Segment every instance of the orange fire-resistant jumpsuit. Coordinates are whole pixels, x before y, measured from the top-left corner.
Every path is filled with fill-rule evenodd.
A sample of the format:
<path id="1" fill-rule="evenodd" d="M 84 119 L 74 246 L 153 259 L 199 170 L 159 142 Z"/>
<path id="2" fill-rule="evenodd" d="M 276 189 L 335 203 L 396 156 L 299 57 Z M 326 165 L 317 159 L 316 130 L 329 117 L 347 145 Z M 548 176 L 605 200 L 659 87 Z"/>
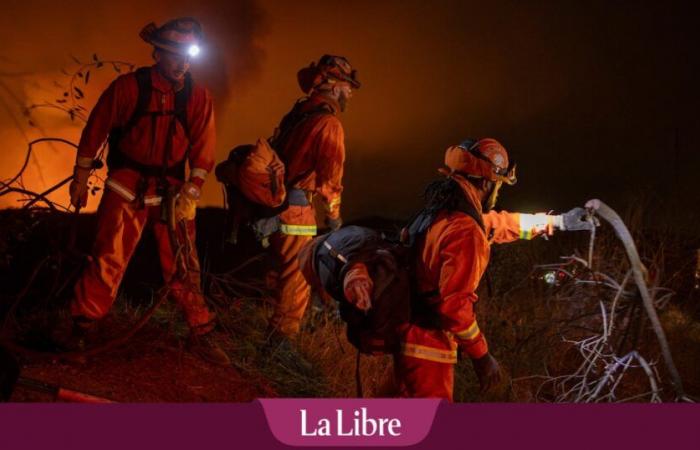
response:
<path id="1" fill-rule="evenodd" d="M 485 228 L 485 233 L 474 220 L 464 212 L 441 212 L 417 243 L 418 249 L 416 267 L 417 286 L 430 317 L 438 317 L 440 327 L 421 325 L 421 318 L 407 325 L 402 332 L 402 349 L 394 357 L 396 378 L 400 397 L 438 397 L 452 400 L 454 372 L 458 348 L 472 359 L 478 359 L 488 352 L 487 342 L 477 323 L 473 305 L 477 300 L 476 290 L 489 261 L 491 243 L 503 243 L 515 241 L 520 238 L 529 239 L 542 231 L 531 227 L 534 215 L 504 212 L 490 212 L 482 215 Z M 455 176 L 467 198 L 481 215 L 481 205 L 475 188 L 459 176 Z M 436 322 L 432 319 L 425 322 Z"/>
<path id="2" fill-rule="evenodd" d="M 310 297 L 310 288 L 299 268 L 297 257 L 302 247 L 317 234 L 316 215 L 312 200 L 317 195 L 320 199 L 328 219 L 338 219 L 340 214 L 343 168 L 345 158 L 344 133 L 341 123 L 336 114 L 339 108 L 337 103 L 320 95 L 312 95 L 302 106 L 302 111 L 315 111 L 322 107 L 329 113 L 312 114 L 293 129 L 280 151 L 286 163 L 286 180 L 293 183 L 288 192 L 288 199 L 293 195 L 292 190 L 300 190 L 299 194 L 306 198 L 306 205 L 291 205 L 280 214 L 281 226 L 280 231 L 271 236 L 270 242 L 273 254 L 277 260 L 279 272 L 277 303 L 269 325 L 282 334 L 290 336 L 297 333 Z"/>
<path id="3" fill-rule="evenodd" d="M 105 191 L 98 209 L 98 227 L 90 262 L 75 287 L 75 296 L 71 306 L 72 315 L 93 319 L 102 318 L 110 310 L 126 268 L 145 228 L 150 226 L 157 240 L 163 277 L 169 284 L 170 294 L 183 309 L 188 323 L 195 333 L 207 332 L 213 325 L 213 315 L 206 306 L 200 288 L 199 264 L 195 247 L 195 221 L 186 222 L 186 231 L 178 227 L 177 240 L 182 246 L 187 266 L 186 276 L 176 276 L 176 263 L 166 223 L 159 221 L 162 199 L 156 191 L 157 177 L 144 177 L 136 170 L 124 167 L 110 170 Z M 188 135 L 173 114 L 143 116 L 120 141 L 121 151 L 132 160 L 147 166 L 162 166 L 172 120 L 176 121 L 174 128 L 168 165 L 173 166 L 187 156 L 190 169 L 190 181 L 201 187 L 207 174 L 214 165 L 215 133 L 213 103 L 206 89 L 195 84 L 189 98 L 186 111 Z M 101 96 L 90 116 L 79 143 L 78 158 L 90 163 L 112 129 L 125 125 L 135 111 L 138 95 L 138 85 L 134 72 L 118 77 Z M 151 67 L 152 92 L 147 111 L 173 111 L 175 92 L 171 83 Z M 147 183 L 142 207 L 136 201 L 138 186 L 145 179 Z M 182 181 L 168 176 L 169 183 L 179 187 Z"/>

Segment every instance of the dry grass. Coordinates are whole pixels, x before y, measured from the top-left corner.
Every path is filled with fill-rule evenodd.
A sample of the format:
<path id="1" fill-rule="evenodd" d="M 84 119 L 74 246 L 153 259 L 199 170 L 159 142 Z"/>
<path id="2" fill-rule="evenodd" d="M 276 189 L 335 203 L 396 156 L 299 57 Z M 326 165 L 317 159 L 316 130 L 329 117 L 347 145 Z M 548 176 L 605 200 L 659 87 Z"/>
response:
<path id="1" fill-rule="evenodd" d="M 152 381 L 141 387 L 153 390 L 139 398 L 148 401 L 185 401 L 245 400 L 255 396 L 312 397 L 356 397 L 356 351 L 346 339 L 344 325 L 333 308 L 315 299 L 308 312 L 296 347 L 272 348 L 264 331 L 271 308 L 269 294 L 259 274 L 264 272 L 259 259 L 241 267 L 251 254 L 237 255 L 224 271 L 213 274 L 221 265 L 211 251 L 204 252 L 203 265 L 208 271 L 204 278 L 206 293 L 219 318 L 218 340 L 233 359 L 234 369 L 226 373 L 195 364 L 181 344 L 188 330 L 173 304 L 160 308 L 145 328 L 124 348 L 95 362 L 92 372 L 79 369 L 69 381 L 84 382 L 86 389 L 94 389 L 99 370 L 109 370 L 125 355 L 129 356 L 123 369 L 150 361 L 155 369 L 172 359 L 185 362 L 175 366 L 177 379 L 170 380 L 171 390 L 163 390 L 162 376 L 152 372 Z M 543 384 L 546 379 L 573 373 L 581 363 L 581 355 L 569 340 L 583 338 L 600 331 L 600 299 L 609 302 L 611 292 L 594 285 L 576 286 L 566 280 L 557 287 L 545 284 L 535 265 L 558 262 L 561 256 L 574 254 L 587 258 L 588 233 L 557 236 L 548 242 L 541 240 L 494 247 L 488 277 L 482 284 L 477 308 L 480 323 L 509 380 L 493 393 L 481 395 L 469 361 L 461 361 L 456 368 L 455 401 L 556 401 L 558 390 Z M 700 310 L 697 291 L 692 290 L 693 251 L 700 243 L 662 233 L 647 232 L 642 234 L 632 225 L 653 288 L 668 287 L 676 293 L 664 300 L 661 315 L 677 364 L 691 397 L 700 395 Z M 11 218 L 13 233 L 0 242 L 0 248 L 7 249 L 3 278 L 17 286 L 2 293 L 0 304 L 4 315 L 27 279 L 31 260 L 47 251 L 25 250 L 38 236 L 58 228 L 35 222 L 23 227 L 21 219 Z M 634 299 L 627 299 L 628 306 L 620 310 L 620 334 L 615 336 L 614 347 L 622 353 L 635 349 L 658 369 L 664 401 L 672 399 L 656 341 L 640 308 L 634 308 Z M 35 326 L 45 326 L 52 309 L 60 307 L 66 299 L 47 302 L 45 283 L 31 287 L 15 314 L 23 332 Z M 596 241 L 593 269 L 621 281 L 628 268 L 621 246 L 609 230 L 602 228 Z M 391 394 L 391 357 L 361 357 L 361 379 L 365 396 L 386 396 Z M 112 313 L 113 327 L 106 338 L 122 333 L 142 315 L 151 300 L 141 293 L 133 297 L 127 288 Z M 646 401 L 649 397 L 634 397 L 648 390 L 648 380 L 639 369 L 630 369 L 619 387 L 616 398 Z M 71 369 L 33 365 L 30 370 L 47 377 L 56 369 L 61 369 L 60 381 Z M 125 391 L 124 400 L 133 401 L 135 392 Z M 51 272 L 38 275 L 41 280 L 52 280 Z M 114 386 L 106 392 L 123 392 Z M 7 272 L 18 261 L 16 272 Z M 658 289 L 658 299 L 666 291 Z M 196 374 L 187 379 L 186 371 Z M 228 376 L 231 383 L 221 382 Z"/>

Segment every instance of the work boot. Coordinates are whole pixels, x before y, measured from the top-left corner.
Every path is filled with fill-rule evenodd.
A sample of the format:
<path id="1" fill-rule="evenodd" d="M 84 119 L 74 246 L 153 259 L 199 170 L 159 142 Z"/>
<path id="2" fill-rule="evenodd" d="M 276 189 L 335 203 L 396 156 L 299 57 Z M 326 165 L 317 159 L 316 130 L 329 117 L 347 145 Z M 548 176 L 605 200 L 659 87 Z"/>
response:
<path id="1" fill-rule="evenodd" d="M 215 365 L 222 366 L 231 366 L 231 361 L 227 354 L 223 350 L 215 341 L 211 332 L 203 334 L 197 334 L 191 333 L 188 342 L 188 349 L 194 354 L 204 360 Z"/>

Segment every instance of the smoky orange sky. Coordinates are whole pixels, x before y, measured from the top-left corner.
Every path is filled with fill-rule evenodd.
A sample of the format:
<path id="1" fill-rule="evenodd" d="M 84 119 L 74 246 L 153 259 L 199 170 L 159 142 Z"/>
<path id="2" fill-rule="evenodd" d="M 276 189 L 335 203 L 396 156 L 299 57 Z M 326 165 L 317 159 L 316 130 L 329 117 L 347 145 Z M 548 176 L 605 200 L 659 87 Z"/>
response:
<path id="1" fill-rule="evenodd" d="M 404 217 L 419 205 L 421 188 L 436 175 L 444 148 L 467 137 L 492 136 L 502 141 L 518 162 L 520 183 L 502 192 L 502 207 L 522 211 L 562 210 L 598 196 L 621 209 L 643 192 L 657 205 L 682 196 L 690 210 L 697 210 L 700 198 L 695 182 L 699 168 L 698 53 L 693 44 L 699 40 L 692 3 L 673 2 L 609 1 L 478 2 L 474 1 L 205 1 L 95 2 L 5 2 L 0 28 L 3 45 L 0 55 L 0 178 L 12 176 L 22 163 L 27 140 L 45 135 L 77 140 L 82 126 L 51 110 L 35 110 L 32 119 L 38 127 L 29 127 L 21 112 L 25 105 L 55 99 L 63 90 L 54 84 L 68 81 L 59 69 L 75 69 L 71 54 L 87 62 L 95 52 L 102 58 L 150 64 L 150 48 L 138 38 L 139 29 L 150 20 L 159 24 L 172 17 L 191 15 L 201 20 L 207 37 L 205 52 L 192 69 L 196 80 L 212 89 L 217 107 L 218 160 L 225 158 L 230 148 L 270 134 L 280 118 L 301 94 L 296 84 L 296 71 L 325 53 L 346 55 L 357 69 L 362 83 L 342 118 L 346 132 L 347 159 L 345 180 L 344 213 L 346 220 L 368 215 Z M 24 181 L 28 188 L 39 192 L 71 173 L 75 150 L 61 146 L 37 147 Z M 83 104 L 89 109 L 116 73 L 106 66 L 92 75 Z M 221 205 L 221 189 L 212 177 L 205 186 L 204 205 Z M 51 198 L 66 202 L 65 189 Z"/>

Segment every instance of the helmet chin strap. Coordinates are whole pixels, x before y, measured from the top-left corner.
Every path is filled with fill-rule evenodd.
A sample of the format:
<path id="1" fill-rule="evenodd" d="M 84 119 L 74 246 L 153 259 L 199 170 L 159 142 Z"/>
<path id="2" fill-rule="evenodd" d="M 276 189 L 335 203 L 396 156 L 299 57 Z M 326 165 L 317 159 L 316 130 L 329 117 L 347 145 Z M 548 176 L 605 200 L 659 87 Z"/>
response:
<path id="1" fill-rule="evenodd" d="M 495 207 L 500 189 L 503 183 L 502 181 L 493 182 L 489 193 L 485 200 L 482 203 L 482 209 L 484 213 L 491 211 Z"/>

